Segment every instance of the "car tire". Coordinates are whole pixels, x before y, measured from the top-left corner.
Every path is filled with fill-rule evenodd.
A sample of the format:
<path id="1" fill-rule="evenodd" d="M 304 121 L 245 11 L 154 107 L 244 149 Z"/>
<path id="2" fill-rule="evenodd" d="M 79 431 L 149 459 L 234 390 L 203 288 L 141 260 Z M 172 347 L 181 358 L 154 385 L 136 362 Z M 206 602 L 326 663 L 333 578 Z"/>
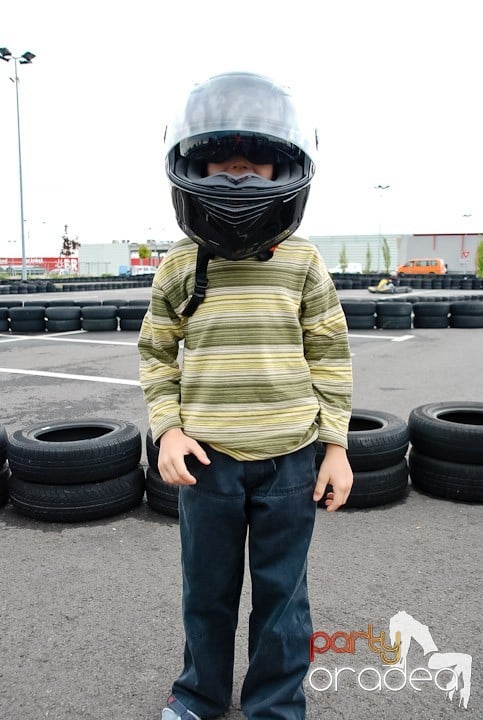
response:
<path id="1" fill-rule="evenodd" d="M 409 445 L 409 431 L 407 423 L 402 418 L 386 412 L 363 409 L 353 409 L 349 423 L 347 455 L 353 472 L 368 471 L 383 469 L 397 464 L 406 456 Z M 318 442 L 316 446 L 317 463 L 319 466 L 325 455 L 325 449 L 323 443 Z"/>
<path id="2" fill-rule="evenodd" d="M 149 467 L 156 472 L 159 472 L 158 467 L 159 445 L 154 443 L 153 442 L 151 429 L 148 429 L 145 440 L 146 450 L 146 454 L 148 462 Z"/>
<path id="3" fill-rule="evenodd" d="M 105 319 L 91 319 L 83 318 L 81 321 L 81 328 L 86 331 L 92 332 L 109 331 L 118 331 L 118 322 L 117 318 Z"/>
<path id="4" fill-rule="evenodd" d="M 376 301 L 346 301 L 342 300 L 341 303 L 342 308 L 345 314 L 353 316 L 357 315 L 366 316 L 374 316 L 376 309 Z"/>
<path id="5" fill-rule="evenodd" d="M 413 318 L 413 327 L 421 329 L 447 329 L 449 326 L 449 321 L 448 317 L 429 315 L 422 315 Z"/>
<path id="6" fill-rule="evenodd" d="M 353 486 L 344 508 L 362 509 L 384 505 L 404 499 L 409 491 L 409 479 L 407 462 L 405 458 L 395 465 L 377 470 L 354 472 Z M 319 507 L 325 507 L 323 499 L 318 503 Z"/>
<path id="7" fill-rule="evenodd" d="M 57 421 L 37 425 L 13 432 L 8 440 L 8 456 L 11 469 L 15 477 L 28 482 L 54 484 L 73 484 L 102 481 L 107 478 L 124 475 L 135 468 L 140 461 L 142 446 L 139 429 L 134 424 L 109 419 L 97 420 L 86 419 L 75 421 Z"/>
<path id="8" fill-rule="evenodd" d="M 7 503 L 9 498 L 9 484 L 11 473 L 8 463 L 4 462 L 0 467 L 0 507 L 4 507 Z"/>
<path id="9" fill-rule="evenodd" d="M 175 518 L 179 517 L 178 501 L 179 499 L 179 486 L 165 483 L 159 473 L 148 466 L 146 474 L 146 496 L 147 502 L 150 508 L 155 511 Z"/>
<path id="10" fill-rule="evenodd" d="M 8 438 L 6 430 L 4 426 L 0 424 L 0 466 L 7 460 L 8 452 Z"/>
<path id="11" fill-rule="evenodd" d="M 483 465 L 483 402 L 449 401 L 422 405 L 412 410 L 408 419 L 408 426 L 411 445 L 422 454 L 451 462 Z"/>
<path id="12" fill-rule="evenodd" d="M 480 316 L 470 315 L 451 315 L 449 320 L 450 328 L 469 329 L 479 329 L 483 328 L 483 311 Z"/>
<path id="13" fill-rule="evenodd" d="M 461 301 L 452 302 L 450 306 L 450 311 L 452 316 L 472 316 L 479 317 L 483 315 L 483 306 L 481 302 Z"/>
<path id="14" fill-rule="evenodd" d="M 139 466 L 120 477 L 112 477 L 101 482 L 93 482 L 74 485 L 56 485 L 28 482 L 12 474 L 10 481 L 10 500 L 16 511 L 33 519 L 56 522 L 79 522 L 107 517 L 128 511 L 141 503 L 145 490 L 145 476 L 143 467 Z"/>
<path id="15" fill-rule="evenodd" d="M 115 298 L 117 299 L 106 299 L 102 301 L 102 305 L 108 305 L 115 306 L 118 308 L 121 306 L 126 306 L 130 302 L 126 299 L 119 299 Z"/>
<path id="16" fill-rule="evenodd" d="M 354 315 L 346 315 L 347 326 L 349 330 L 354 329 L 374 329 L 376 321 L 374 315 L 370 316 Z"/>
<path id="17" fill-rule="evenodd" d="M 474 464 L 449 462 L 438 458 L 427 456 L 411 447 L 409 455 L 409 469 L 412 485 L 427 494 L 445 499 L 467 502 L 479 503 L 483 502 L 483 466 Z"/>
<path id="18" fill-rule="evenodd" d="M 52 333 L 56 333 L 73 332 L 81 330 L 81 323 L 80 318 L 78 321 L 74 320 L 51 320 L 46 322 L 46 328 L 48 332 Z"/>
<path id="19" fill-rule="evenodd" d="M 451 401 L 452 402 L 430 403 L 414 408 L 410 413 L 408 418 L 409 438 L 412 446 L 421 453 L 452 462 L 458 462 L 483 465 L 483 403 L 462 401 L 463 402 Z"/>

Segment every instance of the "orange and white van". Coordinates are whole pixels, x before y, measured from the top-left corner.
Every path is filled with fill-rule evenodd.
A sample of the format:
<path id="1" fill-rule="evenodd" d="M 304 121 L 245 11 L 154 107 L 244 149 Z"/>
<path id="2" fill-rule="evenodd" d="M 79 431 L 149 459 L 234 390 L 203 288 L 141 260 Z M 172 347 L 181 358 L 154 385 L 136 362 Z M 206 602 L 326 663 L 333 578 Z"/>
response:
<path id="1" fill-rule="evenodd" d="M 423 275 L 441 275 L 447 273 L 447 267 L 445 261 L 441 258 L 415 258 L 409 260 L 405 263 L 397 268 L 397 272 L 399 276 L 414 274 Z"/>

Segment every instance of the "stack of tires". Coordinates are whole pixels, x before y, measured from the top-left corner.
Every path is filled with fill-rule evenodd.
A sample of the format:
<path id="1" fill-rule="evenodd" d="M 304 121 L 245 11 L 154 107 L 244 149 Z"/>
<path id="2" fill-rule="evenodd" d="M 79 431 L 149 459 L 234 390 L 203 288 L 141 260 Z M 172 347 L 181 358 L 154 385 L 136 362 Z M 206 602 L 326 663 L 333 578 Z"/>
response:
<path id="1" fill-rule="evenodd" d="M 442 498 L 470 502 L 483 502 L 483 402 L 459 402 L 455 401 L 425 404 L 412 410 L 408 420 L 411 447 L 409 455 L 409 470 L 412 484 L 426 494 Z"/>
<path id="2" fill-rule="evenodd" d="M 100 305 L 96 306 L 87 306 L 82 309 L 81 325 L 83 330 L 88 331 L 116 331 L 118 328 L 118 308 L 114 305 Z"/>
<path id="3" fill-rule="evenodd" d="M 375 326 L 375 321 L 376 301 L 346 301 L 342 300 L 341 305 L 346 318 L 348 329 L 373 329 Z"/>
<path id="4" fill-rule="evenodd" d="M 7 434 L 4 426 L 0 426 L 0 508 L 7 504 L 9 496 L 9 481 L 11 473 L 7 459 Z"/>
<path id="5" fill-rule="evenodd" d="M 119 323 L 121 331 L 139 331 L 141 327 L 147 308 L 142 305 L 130 305 L 126 306 L 120 306 L 118 309 Z"/>
<path id="6" fill-rule="evenodd" d="M 406 496 L 408 489 L 408 470 L 406 455 L 409 445 L 409 437 L 408 424 L 402 419 L 387 412 L 362 409 L 353 409 L 349 426 L 348 439 L 348 457 L 354 477 L 352 490 L 344 507 L 351 508 L 365 508 L 382 505 L 402 499 Z M 318 471 L 325 456 L 325 445 L 317 442 L 316 465 Z M 324 506 L 324 501 L 320 500 L 319 506 Z"/>
<path id="7" fill-rule="evenodd" d="M 9 330 L 9 309 L 6 307 L 0 307 L 0 332 L 8 332 Z"/>
<path id="8" fill-rule="evenodd" d="M 76 331 L 81 329 L 81 308 L 74 306 L 50 306 L 45 309 L 46 325 L 47 332 L 69 332 Z"/>
<path id="9" fill-rule="evenodd" d="M 9 311 L 10 323 L 10 330 L 14 333 L 44 332 L 46 328 L 45 313 L 45 306 L 27 306 L 25 307 L 11 307 Z"/>
<path id="10" fill-rule="evenodd" d="M 138 505 L 144 496 L 145 480 L 144 470 L 139 463 L 142 447 L 139 429 L 132 424 L 109 419 L 99 420 L 84 419 L 76 421 L 57 421 L 32 426 L 12 433 L 7 442 L 7 454 L 11 472 L 10 485 L 10 499 L 15 509 L 20 513 L 34 519 L 57 522 L 76 522 L 106 517 L 124 512 Z"/>
<path id="11" fill-rule="evenodd" d="M 410 329 L 412 326 L 412 303 L 404 301 L 378 301 L 376 309 L 376 327 L 380 329 Z"/>
<path id="12" fill-rule="evenodd" d="M 476 301 L 460 301 L 456 302 L 452 302 L 450 308 L 450 328 L 483 328 L 483 303 Z"/>
<path id="13" fill-rule="evenodd" d="M 413 324 L 414 328 L 448 328 L 449 322 L 450 302 L 444 302 L 419 301 L 413 304 L 413 309 L 414 317 Z"/>
<path id="14" fill-rule="evenodd" d="M 158 462 L 159 448 L 153 441 L 151 429 L 149 429 L 146 435 L 146 453 L 148 461 L 148 466 L 146 474 L 146 497 L 148 505 L 155 511 L 165 515 L 177 518 L 179 517 L 178 506 L 179 486 L 166 484 L 163 480 L 158 469 Z"/>

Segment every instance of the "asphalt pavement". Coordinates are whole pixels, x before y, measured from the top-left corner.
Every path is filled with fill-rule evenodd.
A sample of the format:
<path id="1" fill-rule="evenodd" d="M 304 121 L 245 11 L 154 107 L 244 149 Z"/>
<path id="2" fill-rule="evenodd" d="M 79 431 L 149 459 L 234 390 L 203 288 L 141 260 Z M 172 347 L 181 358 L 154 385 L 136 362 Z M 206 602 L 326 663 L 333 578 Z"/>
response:
<path id="1" fill-rule="evenodd" d="M 157 720 L 172 681 L 181 670 L 183 634 L 180 618 L 181 581 L 178 521 L 150 510 L 145 501 L 136 509 L 112 518 L 76 524 L 48 523 L 26 519 L 9 505 L 0 510 L 0 717 L 10 720 Z M 449 700 L 441 688 L 447 677 L 437 675 L 430 658 L 472 656 L 468 717 L 483 717 L 482 635 L 481 618 L 483 529 L 481 505 L 432 498 L 411 488 L 405 500 L 366 510 L 346 509 L 330 514 L 319 508 L 309 559 L 309 579 L 314 629 L 330 638 L 340 632 L 338 646 L 315 656 L 307 682 L 307 720 L 368 720 L 378 716 L 387 719 L 454 720 L 465 713 L 457 693 Z M 137 332 L 112 332 L 0 336 L 0 381 L 3 399 L 0 420 L 8 432 L 47 420 L 115 417 L 138 425 L 144 440 L 148 427 L 146 410 L 138 382 Z M 423 403 L 483 399 L 483 329 L 350 331 L 354 368 L 354 408 L 388 411 L 406 420 L 411 410 Z M 389 645 L 389 622 L 402 610 L 410 616 L 414 632 L 404 672 L 386 676 L 373 636 L 380 636 Z M 232 710 L 225 716 L 229 720 L 241 720 L 239 697 L 245 669 L 251 582 L 246 577 L 240 610 Z M 107 297 L 149 298 L 149 288 L 88 292 L 72 299 L 100 299 Z M 352 632 L 361 632 L 352 653 L 339 651 Z M 367 291 L 340 291 L 340 298 L 369 298 Z M 418 291 L 418 295 L 434 295 L 439 291 Z M 451 295 L 467 296 L 469 292 L 451 291 Z"/>

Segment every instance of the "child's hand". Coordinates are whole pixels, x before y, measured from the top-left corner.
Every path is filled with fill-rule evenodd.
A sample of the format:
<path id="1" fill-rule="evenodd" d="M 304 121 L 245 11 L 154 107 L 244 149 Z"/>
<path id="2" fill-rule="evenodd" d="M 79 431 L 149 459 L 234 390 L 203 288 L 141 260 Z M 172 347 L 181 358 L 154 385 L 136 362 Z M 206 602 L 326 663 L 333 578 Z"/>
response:
<path id="1" fill-rule="evenodd" d="M 346 502 L 352 488 L 353 478 L 352 470 L 348 461 L 346 452 L 344 448 L 340 446 L 331 444 L 327 444 L 325 457 L 321 465 L 318 475 L 313 497 L 314 501 L 319 502 L 324 495 L 328 484 L 332 485 L 333 491 L 328 492 L 324 502 L 327 511 L 332 512 L 336 510 Z"/>
<path id="2" fill-rule="evenodd" d="M 175 485 L 194 484 L 197 482 L 195 477 L 189 473 L 184 460 L 185 456 L 192 454 L 202 463 L 206 465 L 210 464 L 210 461 L 204 450 L 197 441 L 185 435 L 183 431 L 179 428 L 172 428 L 162 435 L 159 443 L 160 447 L 158 459 L 158 470 L 164 482 Z"/>

